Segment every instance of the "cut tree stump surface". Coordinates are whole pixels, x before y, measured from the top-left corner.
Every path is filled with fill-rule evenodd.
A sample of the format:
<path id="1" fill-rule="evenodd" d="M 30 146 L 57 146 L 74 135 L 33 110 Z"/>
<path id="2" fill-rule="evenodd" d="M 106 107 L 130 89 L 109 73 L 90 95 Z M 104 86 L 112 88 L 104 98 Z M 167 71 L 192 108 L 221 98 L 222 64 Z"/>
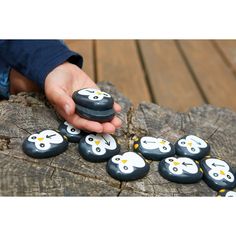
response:
<path id="1" fill-rule="evenodd" d="M 210 189 L 202 180 L 196 184 L 178 184 L 170 182 L 161 177 L 157 170 L 158 162 L 150 162 L 150 170 L 146 178 L 131 182 L 120 182 L 111 178 L 106 172 L 106 163 L 91 163 L 84 160 L 77 152 L 77 144 L 70 143 L 67 151 L 60 155 L 52 158 L 40 160 L 31 158 L 24 154 L 21 149 L 22 142 L 29 135 L 42 129 L 49 128 L 57 129 L 61 120 L 45 99 L 43 95 L 31 93 L 21 93 L 16 96 L 11 96 L 9 101 L 0 101 L 0 195 L 5 196 L 215 196 L 216 192 Z M 147 135 L 162 137 L 174 143 L 179 138 L 185 134 L 194 134 L 209 141 L 212 155 L 225 159 L 235 170 L 236 164 L 236 113 L 228 109 L 215 107 L 211 105 L 204 105 L 200 107 L 196 107 L 185 113 L 178 113 L 151 103 L 142 102 L 135 110 L 130 101 L 117 91 L 111 84 L 103 82 L 99 84 L 101 89 L 113 95 L 116 101 L 121 104 L 123 110 L 119 116 L 123 122 L 122 128 L 116 131 L 116 136 L 120 144 L 122 152 L 132 149 L 132 138 Z"/>

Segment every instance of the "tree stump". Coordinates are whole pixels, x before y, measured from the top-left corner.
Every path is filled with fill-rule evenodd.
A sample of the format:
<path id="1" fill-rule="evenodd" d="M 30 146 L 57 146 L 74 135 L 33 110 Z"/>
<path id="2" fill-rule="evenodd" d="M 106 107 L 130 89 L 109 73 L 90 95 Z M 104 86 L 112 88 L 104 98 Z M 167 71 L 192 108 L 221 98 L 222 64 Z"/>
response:
<path id="1" fill-rule="evenodd" d="M 106 172 L 106 163 L 91 163 L 84 160 L 78 153 L 77 144 L 71 143 L 67 151 L 60 155 L 52 158 L 40 160 L 31 158 L 24 154 L 21 149 L 22 142 L 26 137 L 34 132 L 47 128 L 57 129 L 60 122 L 60 118 L 48 103 L 42 94 L 26 93 L 21 93 L 16 96 L 11 96 L 9 100 L 0 102 L 0 195 L 5 196 L 215 196 L 216 192 L 210 189 L 202 180 L 195 184 L 179 184 L 170 182 L 161 177 L 157 170 L 158 162 L 154 161 L 150 162 L 150 171 L 145 178 L 130 182 L 120 182 L 111 178 Z M 132 138 L 147 135 L 162 137 L 174 143 L 182 135 L 191 133 L 208 140 L 211 147 L 211 154 L 226 160 L 234 169 L 236 165 L 236 113 L 227 109 L 214 107 L 209 105 L 194 108 L 186 113 L 178 113 L 151 103 L 141 103 L 136 110 L 129 100 L 121 94 L 109 83 L 99 83 L 101 89 L 113 95 L 116 101 L 121 104 L 123 110 L 118 116 L 122 119 L 123 125 L 115 134 L 121 146 L 121 151 L 132 150 Z"/>

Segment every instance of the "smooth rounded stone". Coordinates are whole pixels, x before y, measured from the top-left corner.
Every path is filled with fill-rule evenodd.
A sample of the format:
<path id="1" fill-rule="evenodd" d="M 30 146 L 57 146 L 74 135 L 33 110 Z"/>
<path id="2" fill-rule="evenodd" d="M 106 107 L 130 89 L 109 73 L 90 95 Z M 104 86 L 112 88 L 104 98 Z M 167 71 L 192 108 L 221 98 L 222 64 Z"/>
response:
<path id="1" fill-rule="evenodd" d="M 86 133 L 82 131 L 81 130 L 76 128 L 70 124 L 66 121 L 62 122 L 59 126 L 58 129 L 60 132 L 62 134 L 66 136 L 69 142 L 76 143 L 78 143 L 82 137 L 86 135 Z"/>
<path id="2" fill-rule="evenodd" d="M 155 161 L 159 161 L 167 157 L 174 156 L 175 154 L 175 149 L 173 144 L 166 140 L 161 138 L 157 138 L 148 136 L 145 136 L 139 139 L 138 138 L 134 140 L 133 148 L 135 152 L 137 152 L 141 154 L 147 159 L 153 160 Z"/>
<path id="3" fill-rule="evenodd" d="M 46 158 L 56 156 L 62 153 L 67 150 L 68 146 L 68 142 L 66 137 L 62 135 L 58 132 L 54 130 L 43 130 L 43 131 L 36 133 L 33 134 L 26 138 L 23 143 L 22 146 L 23 151 L 29 156 L 33 157 L 34 158 Z"/>
<path id="4" fill-rule="evenodd" d="M 100 122 L 104 122 L 111 121 L 115 114 L 114 108 L 113 110 L 114 101 L 111 95 L 105 92 L 92 88 L 86 88 L 74 92 L 72 96 L 73 99 L 76 105 L 76 112 L 82 117 L 91 120 Z"/>
<path id="5" fill-rule="evenodd" d="M 178 183 L 195 183 L 201 180 L 203 176 L 203 172 L 199 165 L 198 161 L 185 157 L 169 157 L 167 158 L 162 160 L 159 164 L 158 169 L 161 175 L 161 176 L 170 181 Z"/>
<path id="6" fill-rule="evenodd" d="M 236 197 L 236 192 L 234 191 L 223 189 L 222 189 L 217 193 L 217 197 Z"/>
<path id="7" fill-rule="evenodd" d="M 203 178 L 209 187 L 216 191 L 218 191 L 222 189 L 233 189 L 236 185 L 236 179 L 232 169 L 228 164 L 228 163 L 223 160 L 219 158 L 212 157 L 208 157 L 203 159 L 199 162 L 203 170 L 204 175 Z"/>
<path id="8" fill-rule="evenodd" d="M 210 153 L 210 147 L 208 143 L 202 139 L 194 135 L 186 135 L 181 138 L 175 143 L 175 147 L 176 155 L 184 157 L 189 157 L 195 160 L 199 160 L 206 156 Z"/>
<path id="9" fill-rule="evenodd" d="M 150 168 L 149 163 L 142 157 L 136 153 L 134 152 L 125 152 L 124 154 L 120 155 L 113 156 L 107 163 L 107 171 L 110 176 L 120 181 L 131 181 L 143 178 L 145 176 L 146 176 Z"/>
<path id="10" fill-rule="evenodd" d="M 112 135 L 106 134 L 91 134 L 87 135 L 81 139 L 78 146 L 78 150 L 81 156 L 86 160 L 92 162 L 101 162 L 106 161 L 113 156 L 119 153 L 120 149 L 120 146 Z"/>

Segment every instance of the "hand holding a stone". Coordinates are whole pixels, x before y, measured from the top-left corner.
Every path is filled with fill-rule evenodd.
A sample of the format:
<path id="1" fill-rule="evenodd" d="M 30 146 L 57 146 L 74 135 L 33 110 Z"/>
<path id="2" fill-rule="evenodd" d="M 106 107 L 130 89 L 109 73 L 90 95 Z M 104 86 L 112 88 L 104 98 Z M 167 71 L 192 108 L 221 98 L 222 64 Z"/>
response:
<path id="1" fill-rule="evenodd" d="M 115 116 L 110 122 L 101 123 L 93 121 L 88 120 L 81 117 L 75 113 L 75 104 L 71 96 L 74 91 L 84 88 L 98 88 L 96 84 L 78 67 L 70 63 L 66 62 L 61 65 L 57 67 L 47 75 L 45 82 L 45 93 L 48 99 L 54 106 L 57 111 L 64 119 L 77 128 L 99 133 L 114 133 L 116 129 L 121 126 L 121 120 Z M 119 104 L 115 103 L 114 105 L 114 109 L 116 112 L 120 112 L 121 108 Z"/>

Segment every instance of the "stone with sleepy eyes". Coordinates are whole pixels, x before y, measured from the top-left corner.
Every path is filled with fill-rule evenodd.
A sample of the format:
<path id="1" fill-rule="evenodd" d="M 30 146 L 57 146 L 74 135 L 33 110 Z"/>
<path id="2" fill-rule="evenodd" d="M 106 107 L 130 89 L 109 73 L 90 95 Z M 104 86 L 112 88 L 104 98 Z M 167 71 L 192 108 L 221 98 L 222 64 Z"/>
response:
<path id="1" fill-rule="evenodd" d="M 43 131 L 36 133 L 33 134 L 27 137 L 24 141 L 22 145 L 22 149 L 28 156 L 41 159 L 42 158 L 46 158 L 56 156 L 64 152 L 68 147 L 68 143 L 67 138 L 62 135 L 58 132 L 54 130 L 43 130 Z"/>
<path id="2" fill-rule="evenodd" d="M 175 147 L 176 155 L 184 157 L 189 157 L 196 160 L 199 160 L 206 156 L 210 153 L 210 145 L 204 140 L 194 135 L 186 135 L 181 138 L 175 143 Z"/>
<path id="3" fill-rule="evenodd" d="M 216 191 L 218 191 L 222 189 L 233 189 L 236 185 L 236 181 L 235 174 L 233 170 L 229 165 L 228 163 L 223 160 L 219 158 L 213 157 L 208 157 L 201 160 L 200 163 L 201 166 L 204 174 L 203 179 L 209 187 Z"/>
<path id="4" fill-rule="evenodd" d="M 107 171 L 110 176 L 120 181 L 131 181 L 143 178 L 145 176 L 146 176 L 149 170 L 150 169 L 149 164 L 145 159 L 136 153 L 134 152 L 125 152 L 124 154 L 120 155 L 116 155 L 111 158 L 107 163 Z"/>
<path id="5" fill-rule="evenodd" d="M 161 138 L 157 138 L 149 136 L 145 136 L 139 139 L 138 138 L 134 140 L 133 148 L 135 152 L 141 153 L 145 158 L 150 160 L 159 161 L 167 157 L 169 157 L 175 155 L 175 149 L 173 144 L 166 140 Z"/>
<path id="6" fill-rule="evenodd" d="M 87 119 L 100 122 L 104 122 L 111 121 L 115 114 L 114 108 L 113 110 L 114 101 L 110 94 L 107 93 L 99 90 L 100 89 L 88 88 L 84 88 L 73 93 L 72 97 L 76 105 L 76 113 L 80 116 Z"/>
<path id="7" fill-rule="evenodd" d="M 203 172 L 199 165 L 198 161 L 185 157 L 170 157 L 163 159 L 159 164 L 158 169 L 162 177 L 170 181 L 178 183 L 193 183 L 197 182 L 201 180 L 203 176 Z"/>
<path id="8" fill-rule="evenodd" d="M 87 134 L 83 131 L 74 127 L 70 124 L 67 122 L 65 121 L 63 122 L 59 125 L 58 130 L 59 130 L 61 134 L 65 135 L 68 139 L 68 141 L 74 143 L 78 143 L 82 137 L 86 135 Z"/>
<path id="9" fill-rule="evenodd" d="M 92 162 L 102 162 L 106 161 L 111 157 L 119 153 L 120 149 L 120 146 L 116 140 L 112 135 L 108 134 L 99 134 L 93 133 L 85 136 L 81 139 L 78 146 L 78 150 L 81 156 L 86 160 Z"/>

